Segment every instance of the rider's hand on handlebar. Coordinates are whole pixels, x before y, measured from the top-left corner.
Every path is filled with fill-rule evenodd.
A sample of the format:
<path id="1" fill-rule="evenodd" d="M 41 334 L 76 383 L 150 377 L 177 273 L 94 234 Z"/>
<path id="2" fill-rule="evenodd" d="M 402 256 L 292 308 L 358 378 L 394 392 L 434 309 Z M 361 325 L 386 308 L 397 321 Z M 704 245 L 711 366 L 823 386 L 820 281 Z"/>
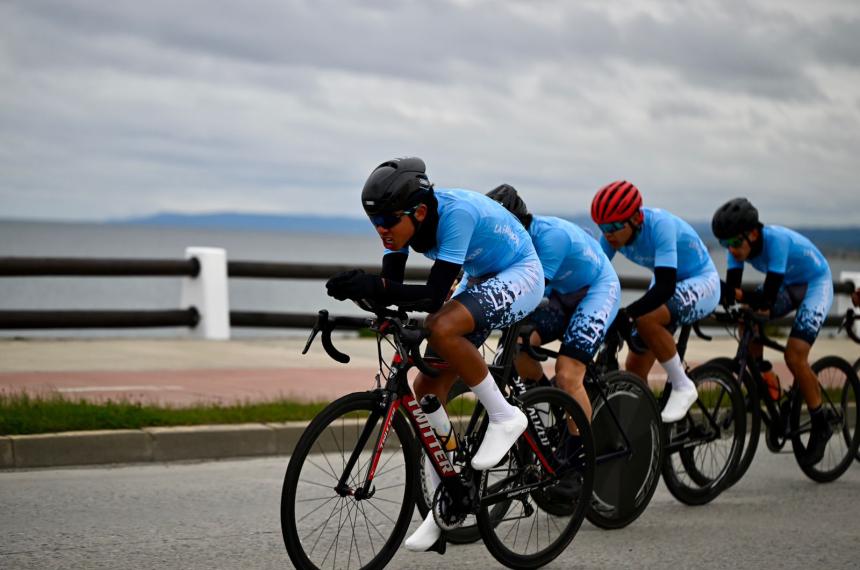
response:
<path id="1" fill-rule="evenodd" d="M 379 276 L 367 274 L 363 271 L 359 269 L 354 269 L 349 271 L 338 273 L 327 281 L 326 286 L 328 295 L 338 300 L 355 299 L 374 299 L 380 296 L 384 289 L 384 285 L 383 281 Z"/>
<path id="2" fill-rule="evenodd" d="M 628 314 L 626 308 L 620 308 L 615 319 L 615 328 L 624 339 L 629 339 L 635 323 L 633 318 Z"/>

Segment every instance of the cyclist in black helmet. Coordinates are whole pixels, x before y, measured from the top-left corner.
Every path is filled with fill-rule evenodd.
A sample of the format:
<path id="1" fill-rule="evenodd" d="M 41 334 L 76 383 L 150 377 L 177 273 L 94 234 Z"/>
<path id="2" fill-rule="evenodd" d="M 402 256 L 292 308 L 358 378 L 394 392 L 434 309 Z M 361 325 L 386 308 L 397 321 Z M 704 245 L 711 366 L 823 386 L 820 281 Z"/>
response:
<path id="1" fill-rule="evenodd" d="M 362 191 L 362 204 L 385 248 L 381 275 L 371 275 L 355 270 L 334 276 L 327 283 L 328 294 L 338 299 L 368 299 L 386 304 L 411 303 L 430 313 L 425 322 L 430 334 L 428 341 L 430 348 L 450 363 L 450 368 L 435 379 L 418 374 L 413 387 L 417 397 L 432 393 L 443 403 L 458 375 L 469 385 L 486 409 L 490 420 L 484 439 L 472 462 L 473 468 L 483 470 L 495 466 L 525 429 L 528 421 L 521 411 L 507 402 L 499 390 L 478 349 L 491 330 L 505 327 L 527 316 L 539 304 L 543 290 L 543 270 L 528 234 L 515 217 L 497 203 L 481 194 L 461 189 L 434 189 L 425 172 L 424 161 L 414 157 L 387 161 L 372 171 Z M 428 280 L 423 286 L 403 284 L 406 260 L 410 250 L 415 250 L 434 260 Z M 407 549 L 418 551 L 428 550 L 441 536 L 431 511 L 419 528 L 404 542 Z M 462 267 L 464 274 L 450 300 L 446 302 L 451 287 Z M 435 470 L 427 469 L 432 490 L 440 483 Z"/>
<path id="2" fill-rule="evenodd" d="M 745 198 L 735 198 L 719 207 L 712 218 L 712 230 L 722 246 L 728 248 L 728 265 L 723 302 L 741 301 L 773 318 L 784 316 L 793 310 L 797 311 L 784 356 L 786 364 L 799 385 L 810 412 L 813 428 L 805 456 L 799 460 L 806 465 L 813 465 L 822 459 L 828 439 L 832 434 L 830 409 L 823 406 L 818 380 L 808 361 L 809 352 L 831 307 L 833 299 L 833 283 L 829 266 L 823 255 L 807 238 L 792 230 L 780 226 L 760 224 L 758 210 Z M 748 262 L 759 271 L 766 274 L 764 282 L 753 294 L 745 295 L 741 289 L 744 262 Z M 763 355 L 763 347 L 759 344 L 753 344 L 752 355 L 760 360 Z"/>
<path id="3" fill-rule="evenodd" d="M 614 268 L 598 242 L 584 230 L 571 222 L 556 217 L 531 215 L 515 188 L 504 183 L 487 194 L 515 215 L 528 231 L 544 269 L 546 304 L 539 307 L 529 318 L 536 325 L 528 341 L 536 346 L 561 339 L 561 347 L 555 365 L 555 384 L 575 399 L 590 420 L 592 413 L 591 404 L 583 383 L 587 366 L 603 341 L 607 328 L 616 317 L 620 304 L 620 283 Z M 516 360 L 517 372 L 526 382 L 549 384 L 540 363 L 521 351 Z M 558 501 L 569 501 L 577 496 L 580 487 L 574 471 L 567 471 L 558 485 L 548 490 L 548 496 Z M 581 446 L 578 427 L 572 423 L 559 455 L 561 460 L 572 465 Z"/>

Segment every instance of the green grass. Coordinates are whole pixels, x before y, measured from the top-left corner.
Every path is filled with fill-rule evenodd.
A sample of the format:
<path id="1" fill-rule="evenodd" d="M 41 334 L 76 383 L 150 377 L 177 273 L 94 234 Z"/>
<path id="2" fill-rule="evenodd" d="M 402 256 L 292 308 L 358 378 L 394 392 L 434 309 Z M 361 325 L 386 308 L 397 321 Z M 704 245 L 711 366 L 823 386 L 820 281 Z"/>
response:
<path id="1" fill-rule="evenodd" d="M 170 407 L 123 401 L 109 401 L 98 403 L 67 399 L 59 395 L 40 396 L 36 397 L 25 394 L 0 394 L 0 435 L 15 435 L 86 430 L 111 429 L 137 429 L 145 427 L 262 422 L 305 421 L 312 419 L 327 403 L 299 403 L 283 400 L 278 400 L 259 403 L 242 403 L 229 405 L 213 404 L 200 404 L 189 407 Z"/>

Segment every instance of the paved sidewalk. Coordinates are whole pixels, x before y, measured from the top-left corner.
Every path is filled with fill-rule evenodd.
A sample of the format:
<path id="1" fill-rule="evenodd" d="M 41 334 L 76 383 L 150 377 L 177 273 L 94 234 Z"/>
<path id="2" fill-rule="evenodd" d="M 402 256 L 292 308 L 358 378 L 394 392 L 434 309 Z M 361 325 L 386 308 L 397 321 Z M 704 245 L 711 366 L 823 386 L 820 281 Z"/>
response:
<path id="1" fill-rule="evenodd" d="M 339 338 L 334 344 L 353 359 L 347 366 L 330 360 L 317 340 L 308 355 L 301 355 L 304 339 L 284 339 L 209 341 L 178 339 L 40 340 L 0 340 L 0 392 L 42 394 L 59 393 L 67 397 L 91 400 L 120 399 L 182 406 L 197 402 L 218 402 L 265 401 L 283 397 L 306 401 L 328 401 L 350 392 L 372 388 L 377 370 L 376 343 L 373 339 Z M 0 468 L 200 459 L 290 453 L 305 423 L 191 427 L 0 437 Z M 692 366 L 716 356 L 733 356 L 737 344 L 730 338 L 711 341 L 691 340 L 687 361 Z M 834 353 L 854 362 L 860 355 L 860 346 L 842 336 L 834 338 L 824 337 L 815 344 L 812 359 Z M 791 377 L 777 353 L 768 355 L 783 381 Z M 656 366 L 648 380 L 657 387 L 666 379 L 661 369 Z"/>

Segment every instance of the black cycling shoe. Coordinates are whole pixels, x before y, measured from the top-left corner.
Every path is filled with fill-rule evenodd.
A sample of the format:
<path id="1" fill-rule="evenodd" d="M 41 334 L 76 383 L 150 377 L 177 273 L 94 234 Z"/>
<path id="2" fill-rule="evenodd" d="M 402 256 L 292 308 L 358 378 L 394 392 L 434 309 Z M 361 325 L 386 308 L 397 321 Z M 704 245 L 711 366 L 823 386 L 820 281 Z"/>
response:
<path id="1" fill-rule="evenodd" d="M 802 466 L 810 466 L 819 463 L 824 455 L 827 443 L 833 433 L 831 422 L 834 417 L 833 411 L 829 407 L 812 413 L 812 428 L 807 446 L 806 451 L 798 460 Z"/>

